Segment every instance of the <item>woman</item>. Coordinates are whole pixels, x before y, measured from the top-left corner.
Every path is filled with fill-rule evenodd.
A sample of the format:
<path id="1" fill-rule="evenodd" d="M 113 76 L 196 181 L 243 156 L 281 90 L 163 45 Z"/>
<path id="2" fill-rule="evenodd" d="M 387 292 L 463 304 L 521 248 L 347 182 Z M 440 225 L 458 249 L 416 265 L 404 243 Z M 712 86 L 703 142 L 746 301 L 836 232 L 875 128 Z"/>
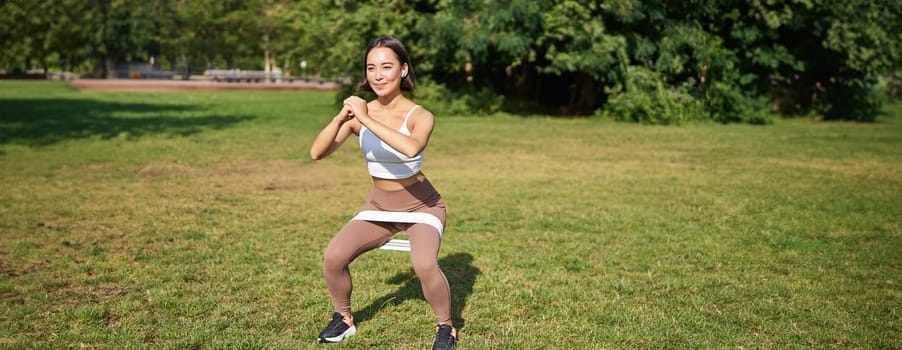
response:
<path id="1" fill-rule="evenodd" d="M 436 316 L 438 327 L 433 349 L 452 349 L 456 342 L 456 333 L 450 317 L 450 290 L 448 282 L 437 261 L 445 219 L 445 206 L 441 197 L 421 171 L 423 155 L 434 126 L 434 118 L 431 113 L 404 96 L 403 91 L 412 91 L 414 86 L 414 71 L 405 47 L 399 40 L 389 37 L 380 37 L 369 43 L 365 53 L 365 81 L 359 86 L 360 90 L 373 92 L 378 98 L 368 103 L 358 96 L 352 96 L 345 99 L 341 110 L 319 134 L 311 147 L 311 156 L 315 161 L 326 157 L 343 144 L 352 133 L 358 136 L 361 149 L 373 181 L 372 190 L 357 215 L 352 219 L 333 237 L 324 254 L 324 276 L 335 310 L 331 321 L 318 337 L 321 342 L 337 342 L 356 333 L 350 306 L 352 283 L 348 265 L 361 254 L 378 247 L 387 241 L 396 233 L 403 230 L 407 232 L 411 248 L 410 256 L 415 272 L 421 283 L 424 295 Z"/>

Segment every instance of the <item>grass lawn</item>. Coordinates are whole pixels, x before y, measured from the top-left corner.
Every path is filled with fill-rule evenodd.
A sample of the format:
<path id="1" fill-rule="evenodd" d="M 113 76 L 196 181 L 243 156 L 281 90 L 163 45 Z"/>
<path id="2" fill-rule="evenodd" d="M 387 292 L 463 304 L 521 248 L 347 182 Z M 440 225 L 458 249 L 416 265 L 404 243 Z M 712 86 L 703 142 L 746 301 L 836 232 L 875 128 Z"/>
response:
<path id="1" fill-rule="evenodd" d="M 807 348 L 902 348 L 902 107 L 895 105 L 874 125 L 781 119 L 771 126 L 700 124 L 677 127 L 644 126 L 585 119 L 439 116 L 423 168 L 449 205 L 448 226 L 439 259 L 452 285 L 454 321 L 461 330 L 460 349 Z M 0 349 L 71 348 L 425 349 L 432 343 L 435 322 L 404 252 L 373 251 L 351 264 L 358 335 L 341 344 L 319 345 L 314 341 L 332 311 L 321 275 L 321 253 L 333 233 L 354 214 L 370 187 L 368 176 L 354 141 L 319 163 L 309 160 L 308 149 L 316 132 L 334 115 L 333 94 L 318 92 L 110 92 L 73 90 L 61 82 L 0 82 Z"/>

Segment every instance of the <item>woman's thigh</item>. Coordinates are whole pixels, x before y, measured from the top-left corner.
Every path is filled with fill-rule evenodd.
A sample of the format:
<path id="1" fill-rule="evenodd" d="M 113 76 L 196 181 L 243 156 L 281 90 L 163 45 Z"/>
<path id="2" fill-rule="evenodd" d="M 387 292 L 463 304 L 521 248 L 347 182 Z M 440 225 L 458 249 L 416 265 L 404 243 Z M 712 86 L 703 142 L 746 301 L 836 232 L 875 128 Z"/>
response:
<path id="1" fill-rule="evenodd" d="M 377 248 L 387 241 L 393 235 L 399 231 L 389 223 L 374 222 L 359 220 L 352 220 L 347 223 L 331 240 L 326 250 L 326 257 L 340 258 L 344 260 L 348 263 L 364 252 Z"/>

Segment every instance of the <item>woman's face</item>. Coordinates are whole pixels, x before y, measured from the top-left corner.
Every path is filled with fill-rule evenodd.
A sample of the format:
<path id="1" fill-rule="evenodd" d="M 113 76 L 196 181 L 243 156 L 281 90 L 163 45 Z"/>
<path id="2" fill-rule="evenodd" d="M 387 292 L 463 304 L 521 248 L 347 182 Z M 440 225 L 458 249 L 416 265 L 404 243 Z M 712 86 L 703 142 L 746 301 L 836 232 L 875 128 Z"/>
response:
<path id="1" fill-rule="evenodd" d="M 370 86 L 377 96 L 385 96 L 400 91 L 402 76 L 406 76 L 407 72 L 407 65 L 400 63 L 397 56 L 392 49 L 385 47 L 377 47 L 370 50 L 366 59 L 366 78 Z"/>

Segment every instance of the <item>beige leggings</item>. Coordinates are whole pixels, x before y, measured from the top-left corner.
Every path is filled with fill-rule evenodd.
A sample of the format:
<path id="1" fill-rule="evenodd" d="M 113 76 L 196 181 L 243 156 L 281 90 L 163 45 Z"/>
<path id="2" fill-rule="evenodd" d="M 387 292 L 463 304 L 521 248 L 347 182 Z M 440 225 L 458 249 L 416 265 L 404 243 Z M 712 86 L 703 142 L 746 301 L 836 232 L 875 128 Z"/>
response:
<path id="1" fill-rule="evenodd" d="M 430 225 L 421 223 L 400 223 L 351 220 L 332 239 L 325 251 L 323 269 L 325 280 L 336 312 L 351 313 L 350 300 L 352 289 L 352 281 L 348 265 L 361 254 L 376 248 L 388 240 L 398 231 L 406 231 L 411 245 L 410 257 L 415 272 L 421 284 L 425 298 L 435 314 L 438 324 L 451 324 L 450 309 L 450 289 L 447 279 L 438 264 L 437 256 L 441 242 L 441 236 L 436 228 Z M 424 212 L 434 215 L 444 224 L 445 218 L 445 208 L 441 198 L 427 180 L 402 191 L 387 191 L 374 188 L 361 210 L 378 210 Z"/>

